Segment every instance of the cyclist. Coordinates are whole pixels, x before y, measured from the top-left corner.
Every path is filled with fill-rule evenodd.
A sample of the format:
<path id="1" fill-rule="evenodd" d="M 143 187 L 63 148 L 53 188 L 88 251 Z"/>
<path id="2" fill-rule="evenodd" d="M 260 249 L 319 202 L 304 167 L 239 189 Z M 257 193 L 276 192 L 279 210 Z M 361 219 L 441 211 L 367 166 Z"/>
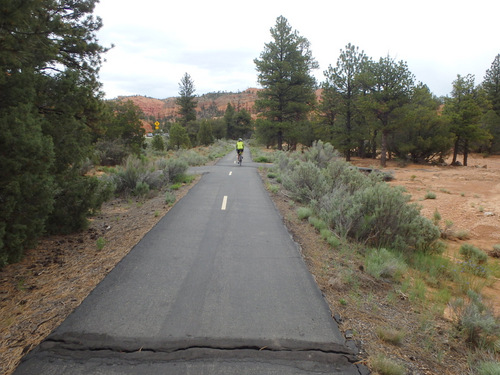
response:
<path id="1" fill-rule="evenodd" d="M 242 154 L 244 150 L 244 144 L 241 138 L 239 138 L 237 143 L 236 144 L 236 150 L 239 164 L 240 163 L 243 158 Z M 240 158 L 240 154 L 241 156 L 241 161 Z"/>

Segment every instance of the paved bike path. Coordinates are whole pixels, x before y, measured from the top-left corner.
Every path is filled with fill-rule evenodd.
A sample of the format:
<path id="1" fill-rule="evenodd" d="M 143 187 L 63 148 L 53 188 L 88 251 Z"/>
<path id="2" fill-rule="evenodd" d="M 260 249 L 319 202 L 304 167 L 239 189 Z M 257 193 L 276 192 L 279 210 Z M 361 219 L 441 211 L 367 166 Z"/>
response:
<path id="1" fill-rule="evenodd" d="M 134 248 L 109 274 L 83 302 L 42 344 L 26 357 L 14 374 L 22 374 L 233 374 L 305 374 L 310 373 L 359 374 L 352 352 L 348 349 L 327 305 L 302 259 L 297 245 L 293 242 L 258 175 L 257 165 L 250 162 L 246 151 L 242 167 L 235 164 L 235 153 L 226 156 L 216 166 L 197 168 L 205 173 L 202 178 Z"/>

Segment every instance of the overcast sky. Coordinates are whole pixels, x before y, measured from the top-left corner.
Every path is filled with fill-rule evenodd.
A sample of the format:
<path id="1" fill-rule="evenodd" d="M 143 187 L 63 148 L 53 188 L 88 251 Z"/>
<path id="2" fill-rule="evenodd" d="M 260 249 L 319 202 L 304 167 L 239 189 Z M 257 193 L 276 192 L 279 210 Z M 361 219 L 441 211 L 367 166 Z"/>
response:
<path id="1" fill-rule="evenodd" d="M 500 53 L 500 0 L 461 1 L 457 0 L 306 0 L 302 1 L 280 0 L 251 0 L 243 2 L 231 0 L 101 0 L 93 14 L 102 17 L 104 25 L 97 35 L 103 46 L 116 45 L 104 57 L 100 78 L 107 99 L 123 95 L 142 95 L 160 99 L 178 96 L 180 81 L 185 72 L 190 75 L 194 83 L 197 95 L 219 91 L 243 91 L 251 87 L 258 87 L 254 59 L 259 58 L 265 43 L 273 41 L 269 30 L 275 26 L 277 17 L 283 15 L 294 30 L 310 41 L 313 56 L 321 67 L 313 72 L 319 82 L 325 81 L 323 73 L 330 65 L 335 66 L 340 51 L 349 43 L 356 45 L 375 60 L 388 55 L 397 60 L 405 60 L 417 81 L 424 82 L 436 96 L 448 96 L 457 75 L 475 74 L 477 84 L 482 81 L 496 55 Z"/>

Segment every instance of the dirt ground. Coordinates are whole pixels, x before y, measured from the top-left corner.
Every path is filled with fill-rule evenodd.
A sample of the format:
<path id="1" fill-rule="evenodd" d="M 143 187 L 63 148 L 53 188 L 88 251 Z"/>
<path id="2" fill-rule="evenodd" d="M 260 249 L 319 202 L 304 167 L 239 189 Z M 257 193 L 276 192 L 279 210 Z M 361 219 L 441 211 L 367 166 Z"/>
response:
<path id="1" fill-rule="evenodd" d="M 282 193 L 271 194 L 274 202 L 295 239 L 301 246 L 306 263 L 323 293 L 347 338 L 353 338 L 358 344 L 361 360 L 367 364 L 380 353 L 404 366 L 409 375 L 431 374 L 442 375 L 471 374 L 468 363 L 470 353 L 445 313 L 442 318 L 436 315 L 429 306 L 420 306 L 409 301 L 408 295 L 394 288 L 394 284 L 376 280 L 364 272 L 363 263 L 354 255 L 332 251 L 308 223 L 297 219 L 295 205 Z M 389 184 L 403 186 L 412 197 L 411 201 L 421 205 L 423 215 L 432 219 L 436 209 L 440 214 L 442 227 L 447 220 L 453 222 L 452 230 L 468 232 L 468 240 L 446 240 L 448 249 L 445 254 L 451 258 L 458 258 L 458 248 L 465 242 L 473 244 L 488 252 L 500 241 L 500 157 L 483 158 L 478 156 L 472 156 L 468 167 L 417 165 L 398 166 L 396 162 L 389 161 L 384 171 L 392 173 L 394 178 Z M 496 315 L 500 317 L 500 280 L 493 279 L 483 290 L 488 302 L 495 309 Z M 400 345 L 392 345 L 380 339 L 376 331 L 380 329 L 394 329 L 403 333 L 404 337 Z M 380 168 L 375 160 L 355 160 L 351 163 L 358 166 Z M 436 199 L 424 199 L 428 191 L 435 193 Z M 485 360 L 495 360 L 488 356 Z M 480 359 L 478 354 L 473 358 Z"/>
<path id="2" fill-rule="evenodd" d="M 105 276 L 170 209 L 164 202 L 164 198 L 162 194 L 145 201 L 117 200 L 105 204 L 99 215 L 93 218 L 89 230 L 77 234 L 44 238 L 35 249 L 29 250 L 22 262 L 5 267 L 0 273 L 0 374 L 11 374 L 23 356 L 39 343 L 72 312 Z M 362 265 L 344 255 L 333 253 L 308 224 L 298 221 L 294 208 L 283 194 L 277 193 L 272 198 L 297 242 L 301 245 L 305 260 L 347 337 L 358 341 L 363 362 L 377 353 L 383 353 L 405 364 L 410 374 L 466 374 L 466 354 L 463 344 L 449 330 L 450 322 L 445 319 L 428 324 L 425 311 L 414 308 L 402 292 L 397 304 L 386 302 L 392 285 L 374 280 L 364 273 Z M 390 184 L 405 186 L 412 199 L 422 205 L 422 213 L 431 218 L 437 208 L 442 217 L 442 222 L 452 221 L 454 230 L 468 230 L 470 238 L 467 242 L 474 244 L 487 251 L 500 242 L 500 157 L 485 158 L 473 157 L 469 159 L 469 167 L 441 167 L 412 165 L 400 167 L 390 161 L 386 170 L 392 171 L 395 178 Z M 390 345 L 378 339 L 374 331 L 380 326 L 403 327 L 407 333 L 401 346 Z M 351 263 L 347 269 L 355 270 L 366 298 L 353 297 L 347 278 L 338 275 L 346 270 L 336 266 Z M 500 316 L 499 282 L 495 283 L 485 291 Z M 449 253 L 452 257 L 463 241 L 449 241 Z M 176 192 L 179 200 L 198 180 L 188 186 L 184 186 Z M 374 164 L 372 160 L 354 160 L 355 165 L 368 166 Z M 436 193 L 436 199 L 423 199 L 428 191 Z"/>

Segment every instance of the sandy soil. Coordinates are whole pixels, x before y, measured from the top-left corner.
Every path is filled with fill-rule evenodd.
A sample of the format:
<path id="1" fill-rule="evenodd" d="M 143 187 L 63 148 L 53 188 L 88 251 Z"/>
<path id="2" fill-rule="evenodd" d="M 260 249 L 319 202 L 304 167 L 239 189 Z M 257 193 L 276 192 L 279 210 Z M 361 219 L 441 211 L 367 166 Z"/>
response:
<path id="1" fill-rule="evenodd" d="M 161 194 L 145 201 L 117 200 L 104 205 L 100 214 L 93 218 L 90 228 L 84 232 L 67 236 L 56 236 L 43 239 L 37 248 L 28 251 L 23 262 L 5 267 L 0 273 L 0 373 L 10 375 L 23 356 L 39 343 L 73 311 L 98 283 L 169 210 Z M 421 329 L 426 317 L 425 312 L 413 306 L 404 294 L 400 295 L 399 303 L 386 303 L 392 285 L 369 278 L 355 258 L 333 252 L 320 240 L 312 227 L 296 218 L 295 210 L 284 194 L 272 194 L 273 200 L 298 243 L 302 246 L 304 257 L 333 311 L 341 316 L 341 329 L 358 342 L 363 360 L 367 361 L 375 353 L 383 353 L 405 364 L 411 374 L 450 374 L 467 373 L 465 346 L 453 335 L 450 322 L 445 319 L 428 323 L 429 328 Z M 436 209 L 441 213 L 443 226 L 446 220 L 453 221 L 453 230 L 469 231 L 469 242 L 487 251 L 500 241 L 500 157 L 482 158 L 472 156 L 469 167 L 441 167 L 410 165 L 402 168 L 390 161 L 386 170 L 393 171 L 395 179 L 391 184 L 405 186 L 412 199 L 422 205 L 422 213 L 431 219 Z M 382 325 L 393 327 L 403 326 L 407 333 L 402 346 L 392 346 L 378 339 L 375 330 Z M 499 282 L 495 283 L 484 291 L 500 314 Z M 348 272 L 355 272 L 363 298 L 352 295 Z M 449 241 L 449 256 L 453 257 L 462 241 Z M 354 165 L 370 166 L 375 163 L 370 160 L 353 160 Z M 196 181 L 192 185 L 183 187 L 176 193 L 179 200 Z M 428 191 L 436 193 L 436 199 L 423 199 Z M 101 250 L 97 244 L 98 238 L 103 238 L 106 244 Z"/>

